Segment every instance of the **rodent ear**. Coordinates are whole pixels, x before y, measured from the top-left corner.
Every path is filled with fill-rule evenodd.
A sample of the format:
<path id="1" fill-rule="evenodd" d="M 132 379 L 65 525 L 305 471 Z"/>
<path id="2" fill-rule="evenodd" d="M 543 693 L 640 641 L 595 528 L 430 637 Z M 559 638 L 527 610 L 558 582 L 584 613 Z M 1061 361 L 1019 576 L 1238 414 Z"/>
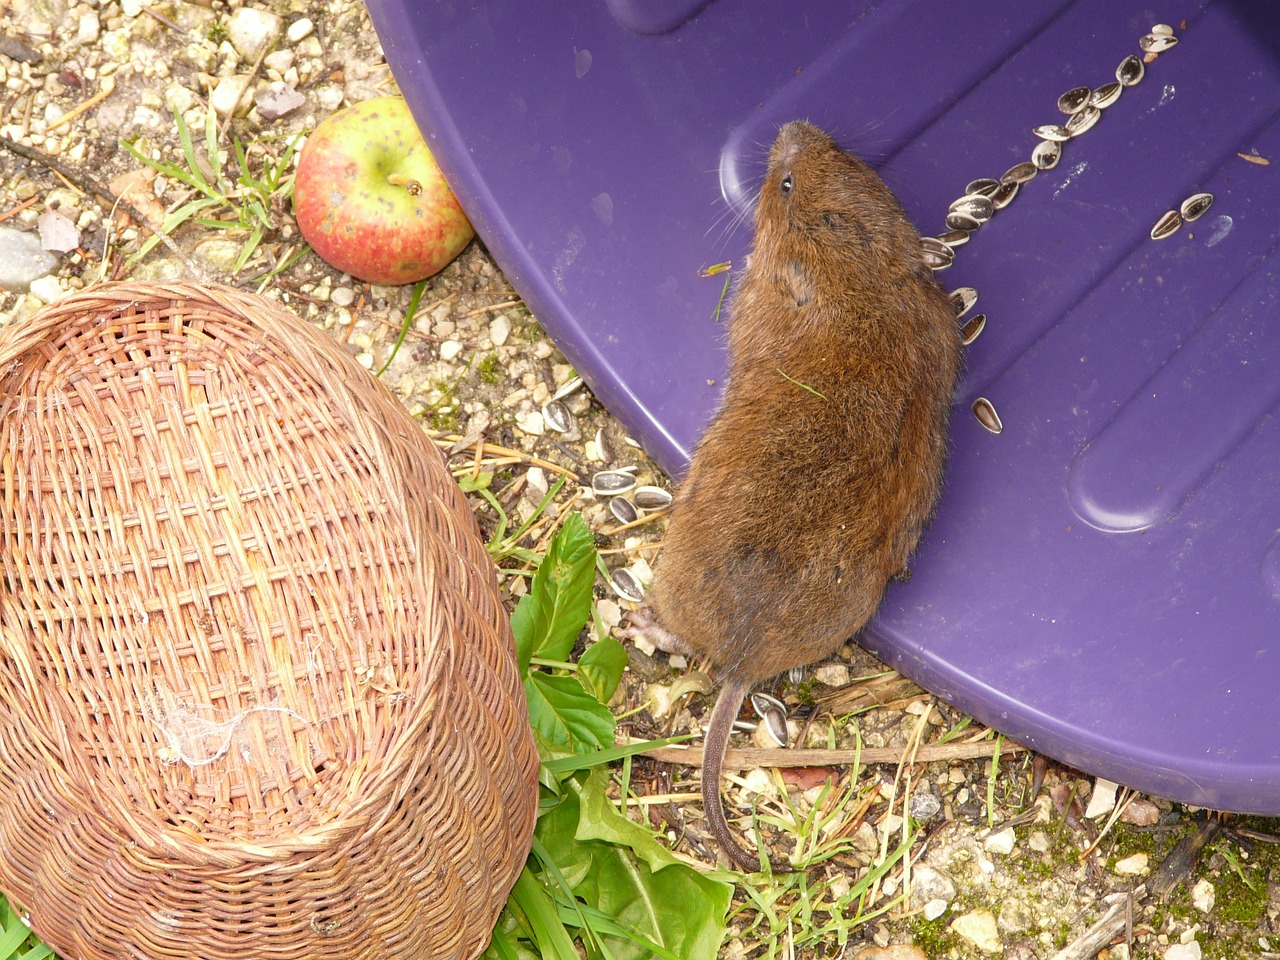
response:
<path id="1" fill-rule="evenodd" d="M 797 307 L 803 307 L 810 303 L 816 294 L 816 286 L 798 261 L 790 261 L 787 268 L 783 272 L 784 280 L 792 296 Z"/>

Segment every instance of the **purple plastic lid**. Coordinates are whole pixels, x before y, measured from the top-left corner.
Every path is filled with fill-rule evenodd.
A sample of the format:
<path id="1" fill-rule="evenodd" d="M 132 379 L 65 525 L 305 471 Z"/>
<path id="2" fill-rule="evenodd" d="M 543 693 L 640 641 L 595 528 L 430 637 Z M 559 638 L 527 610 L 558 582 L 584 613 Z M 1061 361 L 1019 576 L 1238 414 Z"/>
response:
<path id="1" fill-rule="evenodd" d="M 367 0 L 389 60 L 414 114 L 496 260 L 590 386 L 666 470 L 678 473 L 714 409 L 724 366 L 723 331 L 715 319 L 724 277 L 700 278 L 699 268 L 742 258 L 750 243 L 749 206 L 777 125 L 800 116 L 821 125 L 878 168 L 924 232 L 941 233 L 945 211 L 971 178 L 999 175 L 1031 154 L 1033 126 L 1063 121 L 1055 100 L 1072 86 L 1102 86 L 1155 22 L 1171 24 L 1179 39 L 1100 119 L 972 238 L 940 279 L 946 287 L 974 286 L 987 319 L 957 394 L 946 494 L 904 585 L 895 585 L 860 642 L 930 690 L 1012 737 L 1074 766 L 1155 794 L 1214 808 L 1280 815 L 1280 652 L 1276 640 L 1280 598 L 1280 334 L 1276 245 L 1280 237 L 1280 5 L 1182 0 L 1144 5 L 1036 0 L 1003 6 L 1000 15 L 926 2 L 781 5 L 738 0 L 672 0 L 546 3 Z M 1201 190 L 1216 198 L 1207 215 L 1164 240 L 1148 238 L 1158 217 Z M 969 413 L 975 397 L 989 397 L 1005 424 L 996 437 Z"/>

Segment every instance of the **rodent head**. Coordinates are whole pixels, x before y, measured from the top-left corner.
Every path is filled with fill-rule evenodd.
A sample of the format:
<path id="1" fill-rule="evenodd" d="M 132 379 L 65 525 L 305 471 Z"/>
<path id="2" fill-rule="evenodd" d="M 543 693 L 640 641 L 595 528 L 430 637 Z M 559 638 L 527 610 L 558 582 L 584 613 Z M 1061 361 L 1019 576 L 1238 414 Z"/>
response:
<path id="1" fill-rule="evenodd" d="M 781 127 L 770 152 L 768 168 L 755 213 L 756 235 L 753 259 L 772 264 L 792 290 L 800 307 L 820 291 L 837 291 L 853 269 L 893 275 L 905 269 L 922 279 L 931 276 L 922 261 L 918 235 L 890 190 L 868 165 L 840 148 L 829 135 L 805 121 L 792 121 Z"/>

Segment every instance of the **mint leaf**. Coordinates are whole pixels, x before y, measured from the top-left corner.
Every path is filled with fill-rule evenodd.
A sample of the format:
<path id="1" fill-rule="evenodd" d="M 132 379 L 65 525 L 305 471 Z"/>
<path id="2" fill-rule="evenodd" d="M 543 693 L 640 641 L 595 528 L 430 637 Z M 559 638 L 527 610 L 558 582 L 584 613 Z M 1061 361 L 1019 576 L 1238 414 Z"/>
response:
<path id="1" fill-rule="evenodd" d="M 579 670 L 578 675 L 585 687 L 604 703 L 608 703 L 617 688 L 628 660 L 626 651 L 622 644 L 613 637 L 605 636 L 584 651 L 578 661 Z"/>
<path id="2" fill-rule="evenodd" d="M 549 660 L 566 661 L 590 613 L 596 556 L 593 538 L 580 514 L 574 513 L 568 516 L 553 540 L 532 581 L 527 595 L 520 600 L 511 618 L 521 672 L 527 673 L 531 657 L 536 656 Z"/>
<path id="3" fill-rule="evenodd" d="M 559 746 L 567 746 L 577 753 L 612 747 L 616 722 L 610 710 L 584 689 L 577 677 L 547 674 L 539 671 L 528 675 L 525 682 L 530 718 L 536 732 L 548 743 Z"/>

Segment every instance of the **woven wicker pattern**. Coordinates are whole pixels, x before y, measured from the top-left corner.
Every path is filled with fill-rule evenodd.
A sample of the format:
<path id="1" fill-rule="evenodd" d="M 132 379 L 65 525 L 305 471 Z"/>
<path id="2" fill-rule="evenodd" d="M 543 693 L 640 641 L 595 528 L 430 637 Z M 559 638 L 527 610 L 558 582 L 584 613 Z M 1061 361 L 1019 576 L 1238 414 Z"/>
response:
<path id="1" fill-rule="evenodd" d="M 42 937 L 67 958 L 471 958 L 480 952 L 528 851 L 536 803 L 536 761 L 506 619 L 474 520 L 440 456 L 390 394 L 329 339 L 264 298 L 225 288 L 133 283 L 100 286 L 53 305 L 0 340 L 0 884 Z"/>

